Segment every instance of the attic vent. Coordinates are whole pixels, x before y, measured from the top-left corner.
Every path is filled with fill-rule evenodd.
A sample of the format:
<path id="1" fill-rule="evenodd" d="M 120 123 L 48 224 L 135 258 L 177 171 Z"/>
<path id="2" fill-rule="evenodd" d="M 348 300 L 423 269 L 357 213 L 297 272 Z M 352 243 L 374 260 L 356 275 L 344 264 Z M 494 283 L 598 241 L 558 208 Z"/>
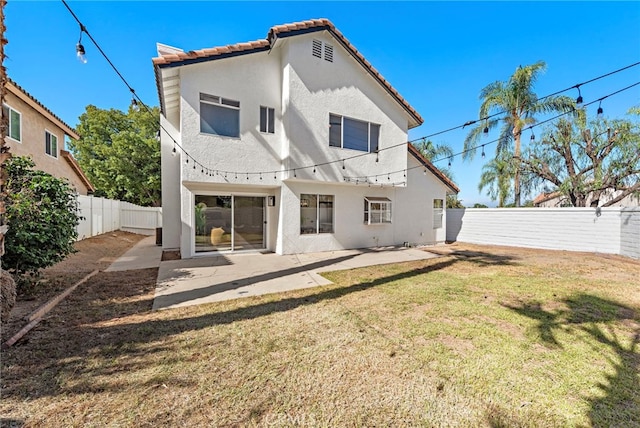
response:
<path id="1" fill-rule="evenodd" d="M 333 46 L 331 45 L 325 44 L 324 49 L 324 58 L 326 61 L 333 62 Z"/>
<path id="2" fill-rule="evenodd" d="M 322 42 L 317 40 L 313 40 L 312 47 L 312 54 L 313 56 L 318 58 L 322 58 Z"/>

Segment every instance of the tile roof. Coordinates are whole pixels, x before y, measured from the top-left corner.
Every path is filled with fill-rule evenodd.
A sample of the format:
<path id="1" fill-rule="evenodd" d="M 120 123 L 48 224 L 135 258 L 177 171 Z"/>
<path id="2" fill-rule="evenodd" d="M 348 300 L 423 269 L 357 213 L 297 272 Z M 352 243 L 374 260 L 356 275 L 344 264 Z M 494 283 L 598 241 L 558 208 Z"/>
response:
<path id="1" fill-rule="evenodd" d="M 153 63 L 156 68 L 156 77 L 158 81 L 158 68 L 182 65 L 243 54 L 269 50 L 274 46 L 277 39 L 312 32 L 325 30 L 330 32 L 334 37 L 369 73 L 374 79 L 378 81 L 389 94 L 404 108 L 415 121 L 414 127 L 421 125 L 424 121 L 420 115 L 399 93 L 346 38 L 327 18 L 321 18 L 274 26 L 268 32 L 267 39 L 225 46 L 171 54 L 166 54 L 152 59 Z"/>
<path id="2" fill-rule="evenodd" d="M 536 205 L 550 200 L 558 197 L 561 196 L 561 192 L 552 192 L 546 193 L 548 192 L 544 192 L 540 194 L 533 200 L 533 204 Z"/>
<path id="3" fill-rule="evenodd" d="M 421 153 L 413 144 L 409 143 L 408 146 L 408 152 L 414 156 L 418 161 L 430 171 L 448 187 L 455 193 L 459 193 L 459 189 L 453 181 L 452 181 L 425 157 Z"/>
<path id="4" fill-rule="evenodd" d="M 79 139 L 80 137 L 74 129 L 67 124 L 39 101 L 32 95 L 14 81 L 7 77 L 6 88 L 10 90 L 15 93 L 14 88 L 21 93 L 26 97 L 25 101 L 29 103 L 29 100 L 33 107 L 42 109 L 45 114 L 50 116 L 49 119 L 55 122 L 57 122 L 60 127 L 66 134 L 75 139 Z"/>

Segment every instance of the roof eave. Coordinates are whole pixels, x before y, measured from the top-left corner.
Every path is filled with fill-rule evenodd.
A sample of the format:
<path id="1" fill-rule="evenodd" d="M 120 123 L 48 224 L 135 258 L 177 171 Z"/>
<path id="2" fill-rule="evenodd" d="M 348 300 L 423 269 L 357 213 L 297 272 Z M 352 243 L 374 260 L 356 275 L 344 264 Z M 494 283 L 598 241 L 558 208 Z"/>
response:
<path id="1" fill-rule="evenodd" d="M 93 193 L 96 191 L 92 184 L 86 176 L 77 161 L 69 151 L 65 150 L 60 150 L 61 155 L 65 158 L 72 168 L 76 174 L 87 188 L 87 192 Z"/>
<path id="2" fill-rule="evenodd" d="M 72 128 L 39 101 L 32 95 L 10 78 L 7 78 L 5 87 L 15 95 L 59 127 L 65 134 L 74 139 L 80 139 L 80 135 Z"/>
<path id="3" fill-rule="evenodd" d="M 446 194 L 457 194 L 460 190 L 454 182 L 452 181 L 425 157 L 423 156 L 417 148 L 410 143 L 408 143 L 408 152 L 412 154 L 418 161 L 438 178 L 449 190 Z"/>

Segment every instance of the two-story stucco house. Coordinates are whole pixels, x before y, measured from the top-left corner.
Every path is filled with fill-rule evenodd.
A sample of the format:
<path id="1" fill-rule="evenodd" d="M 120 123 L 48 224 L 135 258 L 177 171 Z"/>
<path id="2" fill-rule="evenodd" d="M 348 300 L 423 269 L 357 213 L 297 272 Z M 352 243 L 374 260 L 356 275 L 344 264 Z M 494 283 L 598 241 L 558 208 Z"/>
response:
<path id="1" fill-rule="evenodd" d="M 163 202 L 163 248 L 179 250 L 183 258 L 212 252 L 264 249 L 284 254 L 409 244 L 430 244 L 445 241 L 445 195 L 459 191 L 454 184 L 407 142 L 408 130 L 421 124 L 424 120 L 328 20 L 319 19 L 272 27 L 264 40 L 188 52 L 158 44 L 158 57 L 153 59 L 161 107 L 162 188 Z"/>
<path id="2" fill-rule="evenodd" d="M 33 159 L 36 169 L 41 170 L 59 178 L 66 178 L 79 194 L 84 195 L 94 192 L 94 188 L 71 153 L 64 149 L 65 135 L 78 140 L 79 137 L 75 131 L 24 89 L 9 78 L 6 84 L 6 97 L 2 110 L 2 114 L 7 116 L 9 124 L 5 141 L 13 156 L 28 156 Z"/>

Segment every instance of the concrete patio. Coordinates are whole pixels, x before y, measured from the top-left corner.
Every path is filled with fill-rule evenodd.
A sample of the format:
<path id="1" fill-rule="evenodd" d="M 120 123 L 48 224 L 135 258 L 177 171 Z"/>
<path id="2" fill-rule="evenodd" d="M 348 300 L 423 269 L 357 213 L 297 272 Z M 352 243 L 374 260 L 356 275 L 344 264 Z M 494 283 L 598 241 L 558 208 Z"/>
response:
<path id="1" fill-rule="evenodd" d="M 157 284 L 153 306 L 154 310 L 172 308 L 287 291 L 324 285 L 332 283 L 318 274 L 322 272 L 348 269 L 376 265 L 421 260 L 438 256 L 418 248 L 406 248 L 386 247 L 375 249 L 350 250 L 281 256 L 271 253 L 256 253 L 232 254 L 160 262 Z"/>

